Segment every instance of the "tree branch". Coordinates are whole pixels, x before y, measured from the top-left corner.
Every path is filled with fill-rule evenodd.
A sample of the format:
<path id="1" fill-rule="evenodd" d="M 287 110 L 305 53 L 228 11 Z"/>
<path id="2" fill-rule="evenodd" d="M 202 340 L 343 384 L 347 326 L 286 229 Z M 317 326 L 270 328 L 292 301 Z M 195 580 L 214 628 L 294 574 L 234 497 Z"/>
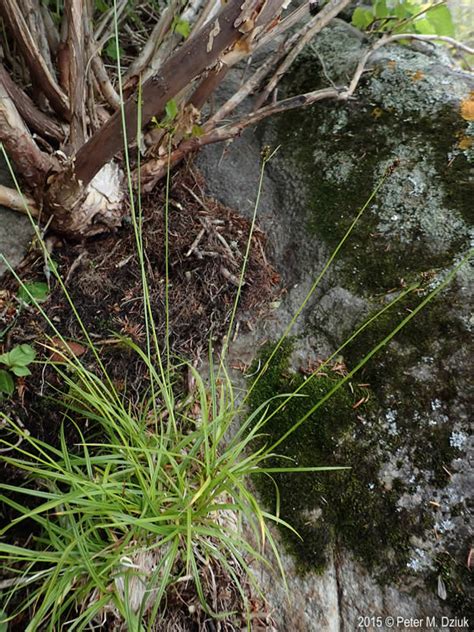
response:
<path id="1" fill-rule="evenodd" d="M 15 189 L 10 188 L 0 184 L 0 204 L 10 209 L 21 213 L 28 214 L 25 206 L 25 202 L 28 206 L 28 210 L 33 217 L 39 217 L 40 213 L 39 209 L 37 208 L 34 200 L 27 196 L 22 195 Z"/>
<path id="2" fill-rule="evenodd" d="M 312 18 L 298 33 L 298 39 L 290 49 L 286 58 L 280 65 L 271 79 L 257 100 L 256 105 L 257 109 L 266 101 L 281 79 L 286 73 L 296 58 L 308 43 L 334 18 L 352 1 L 350 0 L 330 0 L 317 15 Z"/>
<path id="3" fill-rule="evenodd" d="M 429 42 L 436 42 L 438 41 L 446 43 L 469 54 L 474 55 L 474 48 L 472 48 L 451 37 L 437 35 L 406 33 L 408 34 L 396 34 L 388 36 L 384 44 L 404 40 L 415 40 Z"/>
<path id="4" fill-rule="evenodd" d="M 67 97 L 58 85 L 40 52 L 37 44 L 34 40 L 27 26 L 18 4 L 15 0 L 2 0 L 0 4 L 0 13 L 9 29 L 14 40 L 18 45 L 25 59 L 26 63 L 29 68 L 31 76 L 36 78 L 40 87 L 49 100 L 53 109 L 62 116 L 67 118 L 69 110 L 69 105 Z"/>
<path id="5" fill-rule="evenodd" d="M 453 39 L 440 36 L 422 36 L 415 34 L 384 35 L 372 47 L 368 49 L 360 59 L 350 83 L 346 88 L 338 87 L 326 88 L 283 100 L 256 110 L 239 120 L 217 128 L 216 123 L 233 111 L 238 103 L 257 86 L 262 74 L 268 71 L 268 67 L 263 65 L 238 92 L 234 94 L 204 127 L 205 131 L 203 136 L 189 139 L 184 141 L 172 152 L 169 158 L 169 163 L 172 167 L 179 162 L 187 155 L 206 145 L 231 139 L 237 137 L 248 127 L 272 115 L 293 109 L 305 107 L 324 99 L 335 99 L 341 101 L 345 101 L 352 97 L 358 86 L 371 56 L 379 49 L 387 44 L 402 40 L 411 39 L 426 41 L 444 41 L 467 52 L 471 52 L 470 48 Z M 166 173 L 168 165 L 168 155 L 160 158 L 147 161 L 141 168 L 140 173 L 134 173 L 135 182 L 139 177 L 143 192 L 151 190 L 155 185 Z M 270 67 L 270 60 L 266 62 Z"/>
<path id="6" fill-rule="evenodd" d="M 30 134 L 3 83 L 0 80 L 0 140 L 22 177 L 29 184 L 43 188 L 48 173 L 56 164 L 52 157 L 40 151 Z"/>
<path id="7" fill-rule="evenodd" d="M 27 94 L 19 87 L 15 83 L 11 78 L 4 66 L 0 62 L 0 80 L 16 107 L 22 119 L 26 122 L 28 126 L 39 134 L 53 139 L 60 142 L 64 140 L 64 131 L 59 124 L 36 107 L 36 106 Z"/>
<path id="8" fill-rule="evenodd" d="M 375 52 L 384 46 L 391 43 L 404 40 L 434 41 L 442 41 L 462 50 L 469 53 L 474 54 L 474 50 L 452 38 L 443 36 L 407 33 L 405 34 L 384 35 L 370 47 L 360 59 L 350 83 L 346 91 L 341 96 L 342 99 L 350 98 L 354 93 L 357 87 L 371 57 Z"/>
<path id="9" fill-rule="evenodd" d="M 139 55 L 130 66 L 125 74 L 123 82 L 126 89 L 134 88 L 138 80 L 136 78 L 143 72 L 150 62 L 160 45 L 165 35 L 170 28 L 176 14 L 180 5 L 180 0 L 172 0 L 171 4 L 164 10 L 159 19 L 155 25 L 149 38 Z"/>
<path id="10" fill-rule="evenodd" d="M 234 24 L 241 14 L 241 1 L 227 2 L 215 18 L 193 37 L 189 38 L 163 66 L 158 73 L 145 82 L 142 89 L 142 126 L 146 125 L 152 117 L 162 113 L 167 102 L 174 97 L 205 69 L 215 64 L 223 52 L 236 44 L 244 35 Z M 78 151 L 75 158 L 76 178 L 86 186 L 103 165 L 111 160 L 123 146 L 122 112 L 116 112 L 102 128 L 86 143 Z M 137 106 L 136 99 L 133 95 L 124 103 L 123 112 L 126 132 L 128 140 L 135 139 L 137 132 Z M 265 2 L 255 0 L 257 11 Z"/>
<path id="11" fill-rule="evenodd" d="M 44 5 L 40 3 L 40 8 L 43 21 L 45 29 L 45 33 L 52 58 L 55 58 L 58 50 L 60 39 L 58 31 L 52 19 L 49 9 Z"/>
<path id="12" fill-rule="evenodd" d="M 85 55 L 84 51 L 85 39 L 83 20 L 84 7 L 82 0 L 65 0 L 64 9 L 67 26 L 67 32 L 65 50 L 65 65 L 67 88 L 69 99 L 70 145 L 75 151 L 84 143 L 85 137 Z"/>
<path id="13" fill-rule="evenodd" d="M 171 154 L 169 161 L 172 167 L 179 162 L 187 155 L 207 145 L 232 139 L 238 136 L 248 127 L 255 124 L 268 117 L 278 113 L 308 106 L 324 99 L 341 99 L 342 89 L 326 88 L 286 99 L 262 108 L 246 116 L 237 122 L 230 123 L 226 125 L 209 130 L 203 136 L 191 138 L 182 142 Z M 140 174 L 134 173 L 135 182 L 140 176 L 141 190 L 146 191 L 152 190 L 155 185 L 166 173 L 168 166 L 168 155 L 164 157 L 147 161 L 141 168 Z"/>

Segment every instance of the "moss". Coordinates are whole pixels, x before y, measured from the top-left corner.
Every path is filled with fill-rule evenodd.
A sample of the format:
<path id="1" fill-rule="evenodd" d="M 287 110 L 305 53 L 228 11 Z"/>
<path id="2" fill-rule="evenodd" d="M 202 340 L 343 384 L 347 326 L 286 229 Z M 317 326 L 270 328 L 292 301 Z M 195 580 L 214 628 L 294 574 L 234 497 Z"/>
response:
<path id="1" fill-rule="evenodd" d="M 371 102 L 369 87 L 361 91 L 357 104 L 319 104 L 306 110 L 285 113 L 275 120 L 275 142 L 282 146 L 286 161 L 291 158 L 307 192 L 306 222 L 309 232 L 319 236 L 331 249 L 336 246 L 380 180 L 385 169 L 391 164 L 399 164 L 357 225 L 339 258 L 347 286 L 367 294 L 382 292 L 400 286 L 401 280 L 411 280 L 427 270 L 448 266 L 454 255 L 468 246 L 469 236 L 465 224 L 473 221 L 472 199 L 474 194 L 472 167 L 467 154 L 459 146 L 460 140 L 473 133 L 468 124 L 451 105 L 439 106 L 433 116 L 402 117 Z M 316 80 L 308 68 L 308 60 L 303 60 L 286 89 L 289 94 L 312 89 L 318 81 L 318 61 L 312 64 L 316 70 Z"/>
<path id="2" fill-rule="evenodd" d="M 474 578 L 471 570 L 466 567 L 466 560 L 457 559 L 449 553 L 446 552 L 439 555 L 436 560 L 437 566 L 436 571 L 431 575 L 430 582 L 435 593 L 437 592 L 439 579 L 440 577 L 444 583 L 447 595 L 446 602 L 457 615 L 460 618 L 466 617 L 472 622 L 474 615 Z"/>
<path id="3" fill-rule="evenodd" d="M 273 467 L 285 465 L 289 456 L 298 466 L 339 466 L 352 468 L 347 470 L 310 473 L 276 474 L 272 477 L 279 490 L 280 515 L 299 532 L 301 539 L 288 530 L 283 531 L 284 539 L 290 551 L 296 556 L 301 570 L 324 570 L 328 546 L 336 540 L 349 548 L 364 565 L 373 569 L 390 566 L 390 572 L 406 565 L 409 544 L 411 517 L 407 511 L 396 506 L 400 491 L 385 489 L 378 480 L 379 464 L 377 438 L 369 439 L 361 421 L 362 407 L 353 408 L 355 402 L 368 393 L 354 384 L 342 386 L 290 436 L 277 448 L 281 457 L 270 459 Z M 275 441 L 314 406 L 340 379 L 329 370 L 327 374 L 307 381 L 301 392 L 306 396 L 294 398 L 266 424 L 267 441 Z M 253 410 L 274 395 L 292 392 L 304 383 L 305 377 L 288 370 L 292 344 L 283 345 L 275 357 L 275 361 L 259 380 L 251 394 L 250 405 Z M 267 505 L 275 509 L 277 500 L 274 483 L 267 477 L 258 477 L 257 485 Z M 259 360 L 265 362 L 273 346 L 266 345 Z M 275 410 L 277 403 L 271 403 L 270 411 Z"/>

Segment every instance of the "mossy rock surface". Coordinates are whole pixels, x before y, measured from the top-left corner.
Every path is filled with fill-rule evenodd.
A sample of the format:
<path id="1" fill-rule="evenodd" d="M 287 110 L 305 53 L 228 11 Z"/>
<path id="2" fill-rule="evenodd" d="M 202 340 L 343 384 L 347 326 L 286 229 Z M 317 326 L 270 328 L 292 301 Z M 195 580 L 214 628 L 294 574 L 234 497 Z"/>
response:
<path id="1" fill-rule="evenodd" d="M 273 179 L 286 183 L 287 192 L 295 191 L 288 174 L 295 174 L 305 197 L 299 228 L 302 240 L 313 245 L 313 252 L 332 252 L 374 190 L 380 185 L 338 258 L 337 265 L 306 313 L 306 331 L 314 340 L 323 334 L 335 349 L 349 336 L 352 328 L 393 299 L 411 283 L 419 283 L 420 289 L 400 302 L 342 351 L 348 368 L 352 368 L 407 315 L 469 249 L 472 240 L 474 200 L 473 124 L 466 112 L 472 99 L 473 79 L 447 66 L 445 52 L 431 47 L 418 51 L 396 46 L 379 52 L 353 103 L 323 105 L 282 115 L 262 131 L 263 142 L 282 145 L 273 166 Z M 392 340 L 362 372 L 357 380 L 370 385 L 374 408 L 366 413 L 366 428 L 354 423 L 351 437 L 328 454 L 315 434 L 313 452 L 321 464 L 345 463 L 353 467 L 350 474 L 328 477 L 324 491 L 331 501 L 325 508 L 315 492 L 319 482 L 305 483 L 306 510 L 301 499 L 286 516 L 293 525 L 295 521 L 306 536 L 303 541 L 290 543 L 305 568 L 312 564 L 320 570 L 328 543 L 337 541 L 386 580 L 408 574 L 423 576 L 429 586 L 438 576 L 451 576 L 448 598 L 461 611 L 468 609 L 472 594 L 461 569 L 469 544 L 468 499 L 469 409 L 472 395 L 468 383 L 471 330 L 469 303 L 472 298 L 473 272 L 466 264 L 457 278 Z M 287 95 L 309 91 L 326 84 L 328 76 L 337 84 L 353 70 L 356 56 L 340 62 L 339 45 L 357 53 L 365 43 L 347 26 L 339 23 L 326 31 L 302 56 L 285 88 Z M 299 488 L 300 482 L 282 483 L 282 499 Z M 337 425 L 342 416 L 327 410 L 327 423 Z M 292 444 L 292 457 L 299 458 L 297 442 Z M 303 441 L 304 455 L 311 442 Z"/>
<path id="2" fill-rule="evenodd" d="M 341 384 L 344 372 L 339 364 L 328 366 L 319 373 L 306 375 L 290 369 L 292 343 L 284 343 L 272 359 L 269 369 L 256 381 L 250 397 L 250 407 L 254 410 L 269 400 L 269 422 L 264 426 L 262 442 L 275 443 L 286 433 L 292 433 L 274 451 L 279 455 L 269 460 L 270 467 L 324 467 L 345 469 L 305 473 L 280 473 L 258 477 L 257 485 L 265 501 L 275 511 L 279 508 L 281 518 L 294 527 L 298 534 L 288 530 L 281 531 L 288 547 L 297 557 L 301 571 L 325 571 L 328 552 L 336 542 L 352 550 L 356 557 L 373 571 L 382 569 L 386 573 L 388 559 L 392 572 L 399 571 L 407 562 L 410 532 L 408 525 L 421 534 L 418 523 L 419 516 L 398 506 L 397 480 L 388 490 L 378 479 L 381 452 L 379 438 L 369 420 L 374 410 L 373 394 L 354 380 Z M 270 342 L 264 347 L 258 360 L 264 365 L 274 348 Z M 304 422 L 292 432 L 294 424 L 304 418 Z M 285 395 L 296 392 L 297 396 L 286 400 Z"/>
<path id="3" fill-rule="evenodd" d="M 267 168 L 261 203 L 261 221 L 269 236 L 287 290 L 275 312 L 239 344 L 249 358 L 261 340 L 277 340 L 349 226 L 386 174 L 390 171 L 297 322 L 295 348 L 289 359 L 282 355 L 273 373 L 266 374 L 254 403 L 299 386 L 306 375 L 294 370 L 327 358 L 362 324 L 412 284 L 420 285 L 340 352 L 349 371 L 413 310 L 467 252 L 472 242 L 473 216 L 474 123 L 469 119 L 474 87 L 472 77 L 454 67 L 443 49 L 431 45 L 413 48 L 391 46 L 380 50 L 351 102 L 322 104 L 276 117 L 223 152 L 213 148 L 201 164 L 216 195 L 227 201 L 245 196 L 245 209 L 250 209 L 259 168 L 259 154 L 263 144 L 280 148 Z M 338 629 L 341 620 L 347 629 L 356 629 L 356 614 L 363 608 L 377 614 L 405 613 L 409 616 L 453 613 L 464 617 L 472 607 L 472 589 L 464 567 L 473 541 L 469 510 L 471 487 L 469 412 L 473 404 L 470 384 L 472 269 L 466 264 L 454 280 L 351 380 L 353 392 L 344 387 L 278 449 L 302 465 L 349 465 L 352 469 L 343 473 L 279 475 L 281 515 L 302 534 L 303 541 L 286 533 L 282 537 L 294 557 L 297 571 L 288 563 L 299 609 L 285 623 L 287 629 Z M 347 82 L 367 44 L 361 34 L 337 20 L 300 57 L 278 96 L 290 96 L 328 85 L 328 77 L 339 86 Z M 308 389 L 308 398 L 290 404 L 272 420 L 267 432 L 275 439 L 338 378 L 329 372 L 329 383 L 321 379 Z M 276 490 L 268 478 L 258 483 L 265 500 L 274 508 Z M 358 406 L 357 383 L 370 398 L 368 404 Z M 291 627 L 303 615 L 304 627 Z M 340 619 L 329 614 L 334 606 Z M 439 599 L 445 587 L 448 599 Z"/>

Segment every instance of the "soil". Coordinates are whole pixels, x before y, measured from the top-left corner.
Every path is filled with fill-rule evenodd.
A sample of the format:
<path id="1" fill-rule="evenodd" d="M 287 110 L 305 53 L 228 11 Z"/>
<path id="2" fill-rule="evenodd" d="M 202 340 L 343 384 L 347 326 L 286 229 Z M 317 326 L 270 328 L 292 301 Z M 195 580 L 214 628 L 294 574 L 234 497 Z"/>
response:
<path id="1" fill-rule="evenodd" d="M 76 345 L 74 350 L 89 368 L 94 368 L 94 360 L 84 343 L 84 336 L 75 309 L 100 354 L 106 370 L 119 388 L 125 389 L 131 398 L 140 396 L 147 384 L 146 369 L 136 355 L 132 356 L 117 341 L 116 334 L 128 337 L 143 348 L 146 342 L 140 266 L 132 223 L 130 219 L 114 234 L 76 243 L 67 242 L 55 235 L 47 235 L 46 242 L 72 301 L 73 308 L 48 270 L 41 249 L 35 244 L 15 272 L 25 282 L 50 280 L 50 293 L 41 308 L 65 339 Z M 170 346 L 173 355 L 190 359 L 196 366 L 208 352 L 210 339 L 216 349 L 226 334 L 236 295 L 251 223 L 204 193 L 200 174 L 188 167 L 175 173 L 170 182 L 168 233 L 169 303 L 169 324 Z M 0 401 L 6 413 L 21 422 L 29 432 L 53 445 L 57 445 L 61 415 L 48 398 L 60 385 L 55 370 L 39 361 L 31 366 L 32 376 L 17 379 L 14 397 Z M 152 309 L 159 340 L 164 340 L 166 330 L 165 185 L 142 198 L 143 218 L 143 236 Z M 52 354 L 41 345 L 51 344 L 52 329 L 37 310 L 20 304 L 17 298 L 19 284 L 12 275 L 5 275 L 0 292 L 0 331 L 7 332 L 0 344 L 0 354 L 21 343 L 33 344 L 41 361 Z M 237 317 L 238 327 L 251 329 L 255 320 L 262 317 L 279 284 L 279 277 L 266 257 L 266 238 L 258 226 L 253 233 Z M 237 629 L 220 624 L 217 628 L 199 609 L 192 616 L 182 608 L 183 598 L 179 594 L 171 611 L 177 622 L 173 629 L 194 630 Z M 31 536 L 24 523 L 21 530 L 9 531 L 11 540 L 22 541 Z M 19 475 L 4 465 L 1 474 L 3 480 L 19 483 Z M 66 436 L 72 450 L 77 437 L 70 426 Z M 13 517 L 10 509 L 2 512 L 0 523 L 8 523 Z M 169 630 L 169 621 L 156 629 Z M 116 629 L 115 622 L 101 629 Z"/>

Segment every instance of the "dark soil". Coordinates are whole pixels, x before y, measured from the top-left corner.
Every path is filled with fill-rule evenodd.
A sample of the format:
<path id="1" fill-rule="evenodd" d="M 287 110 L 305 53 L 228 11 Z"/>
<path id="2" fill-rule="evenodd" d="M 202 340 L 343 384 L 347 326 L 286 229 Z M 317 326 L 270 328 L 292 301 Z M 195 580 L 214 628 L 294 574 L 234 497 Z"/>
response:
<path id="1" fill-rule="evenodd" d="M 227 330 L 236 295 L 250 228 L 249 221 L 205 195 L 199 175 L 189 170 L 175 173 L 171 183 L 169 205 L 169 326 L 171 352 L 178 357 L 185 357 L 198 365 L 200 358 L 207 355 L 210 338 L 214 347 L 218 347 Z M 118 383 L 127 385 L 127 392 L 140 391 L 140 385 L 146 377 L 140 361 L 126 352 L 117 342 L 116 333 L 129 338 L 143 347 L 145 338 L 141 276 L 133 228 L 129 220 L 114 234 L 77 243 L 66 242 L 52 234 L 46 241 L 82 323 L 99 351 L 109 375 Z M 166 327 L 165 276 L 165 193 L 162 187 L 143 198 L 143 233 L 151 302 L 158 338 L 164 344 Z M 5 275 L 0 292 L 0 331 L 11 325 L 0 346 L 0 353 L 24 342 L 34 345 L 39 357 L 43 356 L 41 345 L 54 333 L 37 310 L 29 307 L 20 309 L 17 298 L 18 284 L 13 276 Z M 265 256 L 266 238 L 257 227 L 253 236 L 237 318 L 240 328 L 252 327 L 252 322 L 264 313 L 280 279 Z M 32 367 L 33 376 L 17 380 L 17 393 L 11 402 L 3 401 L 2 405 L 19 415 L 29 431 L 46 440 L 54 442 L 57 437 L 57 428 L 50 410 L 45 417 L 43 397 L 50 383 L 58 387 L 55 371 L 38 364 Z M 84 344 L 84 334 L 72 308 L 62 290 L 50 274 L 51 293 L 42 306 L 48 317 L 66 340 Z M 41 249 L 35 244 L 16 272 L 24 282 L 45 280 L 45 262 Z"/>

